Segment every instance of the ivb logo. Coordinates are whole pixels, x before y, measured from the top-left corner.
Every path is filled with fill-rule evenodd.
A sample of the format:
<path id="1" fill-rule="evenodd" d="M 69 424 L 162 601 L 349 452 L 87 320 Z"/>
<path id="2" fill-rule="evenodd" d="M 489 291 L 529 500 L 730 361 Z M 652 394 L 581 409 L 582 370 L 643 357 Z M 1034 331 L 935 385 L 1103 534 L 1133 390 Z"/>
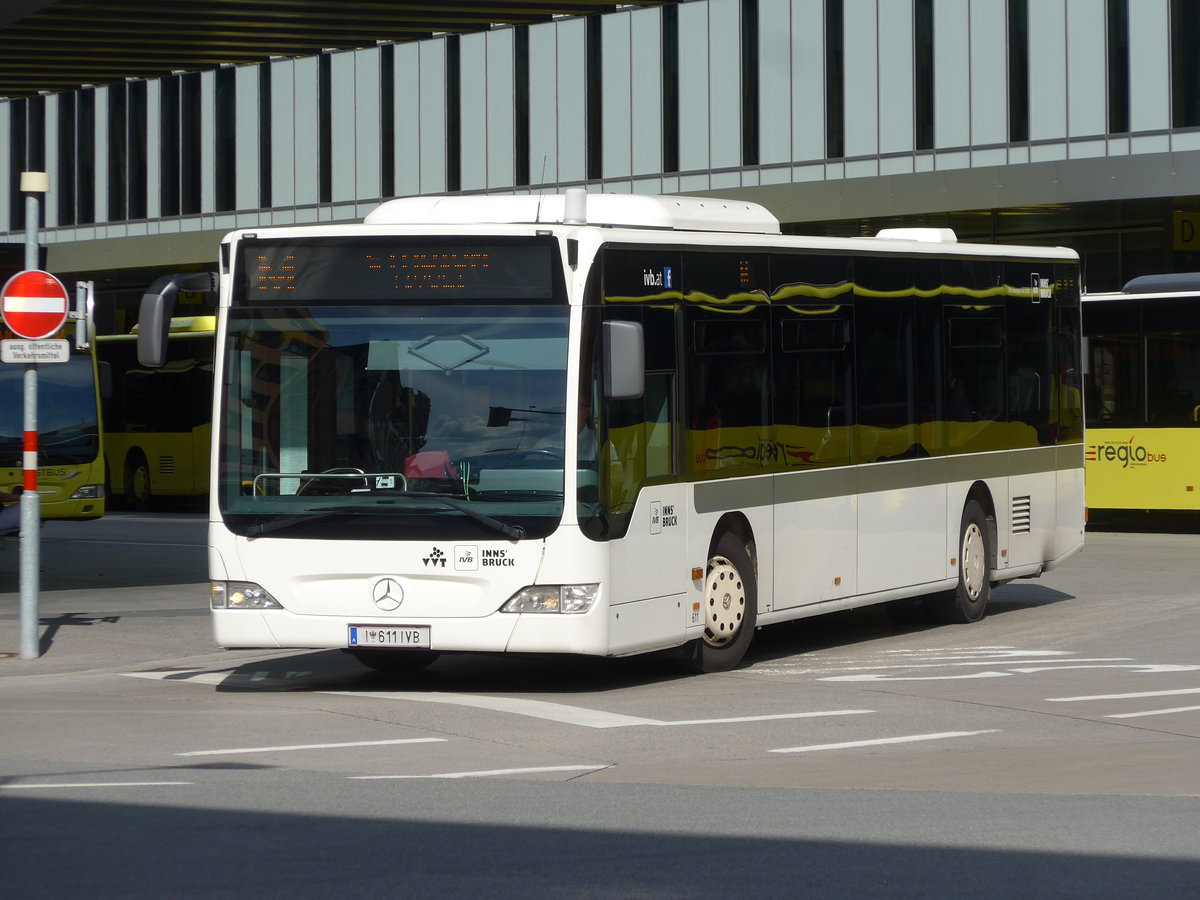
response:
<path id="1" fill-rule="evenodd" d="M 1141 444 L 1134 444 L 1132 436 L 1127 442 L 1112 441 L 1087 445 L 1085 449 L 1085 461 L 1089 462 L 1114 464 L 1123 469 L 1136 468 L 1155 463 L 1166 463 L 1167 453 L 1154 451 Z"/>

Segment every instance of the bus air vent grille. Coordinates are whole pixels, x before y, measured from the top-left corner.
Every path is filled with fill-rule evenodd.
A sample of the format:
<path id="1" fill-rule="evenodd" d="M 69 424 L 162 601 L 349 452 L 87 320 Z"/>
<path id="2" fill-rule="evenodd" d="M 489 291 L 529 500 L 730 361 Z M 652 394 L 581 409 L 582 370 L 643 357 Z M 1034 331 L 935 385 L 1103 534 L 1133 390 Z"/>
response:
<path id="1" fill-rule="evenodd" d="M 1029 495 L 1013 497 L 1012 500 L 1011 528 L 1013 534 L 1026 534 L 1031 532 L 1031 499 Z"/>
<path id="2" fill-rule="evenodd" d="M 159 475 L 173 475 L 175 472 L 175 464 L 173 456 L 159 456 Z"/>

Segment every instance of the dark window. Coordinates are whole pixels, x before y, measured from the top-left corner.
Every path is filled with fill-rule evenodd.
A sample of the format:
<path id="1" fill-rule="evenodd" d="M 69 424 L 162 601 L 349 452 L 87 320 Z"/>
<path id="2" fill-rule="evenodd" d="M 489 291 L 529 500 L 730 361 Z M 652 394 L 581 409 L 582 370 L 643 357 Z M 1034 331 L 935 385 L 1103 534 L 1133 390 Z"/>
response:
<path id="1" fill-rule="evenodd" d="M 204 135 L 201 111 L 201 76 L 195 72 L 180 76 L 180 103 L 179 112 L 180 126 L 179 155 L 180 198 L 178 213 L 185 215 L 193 215 L 201 212 L 201 180 L 202 158 L 201 149 Z"/>
<path id="2" fill-rule="evenodd" d="M 85 89 L 78 94 L 77 165 L 77 224 L 86 224 L 95 222 L 95 89 Z"/>
<path id="3" fill-rule="evenodd" d="M 446 39 L 446 189 L 451 192 L 461 190 L 461 117 L 462 113 L 461 92 L 460 44 L 457 35 L 450 35 Z"/>
<path id="4" fill-rule="evenodd" d="M 765 322 L 750 320 L 731 321 L 726 319 L 704 319 L 693 322 L 693 351 L 699 355 L 759 353 L 764 352 L 766 345 Z"/>
<path id="5" fill-rule="evenodd" d="M 858 461 L 867 462 L 921 455 L 916 432 L 917 412 L 913 301 L 858 298 L 855 303 L 856 351 L 857 422 L 861 427 Z"/>
<path id="6" fill-rule="evenodd" d="M 1172 73 L 1173 124 L 1177 128 L 1200 125 L 1200 48 L 1200 5 L 1194 0 L 1171 0 L 1171 51 Z"/>
<path id="7" fill-rule="evenodd" d="M 514 31 L 514 156 L 515 163 L 514 186 L 528 186 L 530 182 L 529 138 L 530 120 L 529 91 L 529 37 L 528 26 L 515 26 Z"/>
<path id="8" fill-rule="evenodd" d="M 684 255 L 683 287 L 690 302 L 715 302 L 719 304 L 743 304 L 747 302 L 766 302 L 768 285 L 766 256 L 761 253 L 721 252 L 692 252 Z"/>
<path id="9" fill-rule="evenodd" d="M 1029 80 L 1028 57 L 1028 11 L 1027 0 L 1008 0 L 1008 36 L 1009 140 L 1014 142 L 1029 140 Z"/>
<path id="10" fill-rule="evenodd" d="M 1054 443 L 1049 429 L 1052 394 L 1057 378 L 1054 366 L 1053 304 L 1046 298 L 1021 296 L 1015 289 L 1006 301 L 1006 317 L 1008 333 L 1007 352 L 1007 376 L 1008 420 L 1013 423 L 1023 423 L 1034 430 L 1038 444 Z M 1027 265 L 1012 263 L 1005 266 L 1007 284 L 1014 289 L 1030 286 L 1033 272 Z"/>
<path id="11" fill-rule="evenodd" d="M 149 176 L 146 165 L 147 157 L 148 124 L 147 117 L 148 89 L 145 80 L 127 83 L 128 94 L 127 135 L 128 208 L 127 213 L 129 219 L 142 219 L 147 217 L 147 180 Z"/>
<path id="12" fill-rule="evenodd" d="M 850 335 L 851 331 L 851 309 L 846 305 L 802 307 L 790 304 L 774 310 L 781 347 L 775 359 L 775 390 L 773 396 L 774 434 L 784 468 L 837 465 L 845 465 L 850 459 L 850 429 L 852 408 Z"/>
<path id="13" fill-rule="evenodd" d="M 25 229 L 26 223 L 24 194 L 20 190 L 21 173 L 27 170 L 27 99 L 14 99 L 9 103 L 10 113 L 9 150 L 10 168 L 8 174 L 10 201 L 10 209 L 11 231 Z"/>
<path id="14" fill-rule="evenodd" d="M 914 71 L 915 75 L 914 116 L 914 137 L 916 149 L 931 149 L 934 145 L 934 37 L 933 0 L 915 0 L 914 11 Z"/>
<path id="15" fill-rule="evenodd" d="M 39 95 L 28 99 L 28 147 L 27 170 L 38 172 L 46 172 L 46 153 L 45 138 L 46 100 L 45 96 Z"/>
<path id="16" fill-rule="evenodd" d="M 1147 367 L 1146 379 L 1147 421 L 1152 425 L 1171 427 L 1196 427 L 1200 418 L 1200 307 L 1194 298 L 1182 299 L 1151 299 L 1144 302 L 1143 310 Z"/>
<path id="17" fill-rule="evenodd" d="M 592 15 L 585 18 L 586 31 L 585 78 L 585 113 L 586 141 L 585 151 L 586 177 L 595 180 L 603 177 L 603 129 L 602 100 L 603 96 L 602 75 L 602 21 L 600 15 Z"/>
<path id="18" fill-rule="evenodd" d="M 181 180 L 181 128 L 180 101 L 181 77 L 169 77 L 162 79 L 160 97 L 160 164 L 161 212 L 162 216 L 174 216 L 180 213 Z"/>
<path id="19" fill-rule="evenodd" d="M 236 69 L 230 65 L 215 70 L 215 210 L 220 211 L 229 211 L 236 208 L 236 162 L 237 158 L 236 109 Z"/>
<path id="20" fill-rule="evenodd" d="M 380 154 L 381 196 L 386 199 L 395 195 L 395 79 L 394 46 L 389 44 L 380 47 L 380 96 L 381 118 L 380 134 L 381 140 Z"/>
<path id="21" fill-rule="evenodd" d="M 1088 342 L 1085 366 L 1083 403 L 1088 425 L 1094 427 L 1125 427 L 1143 424 L 1144 418 L 1141 401 L 1142 349 L 1140 330 L 1141 303 L 1137 301 L 1087 302 L 1083 307 L 1083 326 Z"/>
<path id="22" fill-rule="evenodd" d="M 694 430 L 704 430 L 748 427 L 763 428 L 769 423 L 768 355 L 766 344 L 769 317 L 767 309 L 740 309 L 715 318 L 710 311 L 692 308 L 688 310 L 692 350 L 688 410 L 690 427 Z M 729 436 L 739 447 L 737 453 L 730 456 L 730 464 L 751 462 L 757 443 L 748 433 Z"/>
<path id="23" fill-rule="evenodd" d="M 1129 39 L 1128 0 L 1107 0 L 1107 62 L 1108 84 L 1108 129 L 1110 133 L 1129 132 Z"/>
<path id="24" fill-rule="evenodd" d="M 110 87 L 108 91 L 108 221 L 120 221 L 127 218 L 128 139 L 127 104 L 127 93 L 125 84 L 118 84 Z"/>
<path id="25" fill-rule="evenodd" d="M 825 100 L 826 158 L 840 158 L 844 156 L 844 21 L 843 0 L 826 0 L 824 41 L 825 51 Z"/>
<path id="26" fill-rule="evenodd" d="M 1003 343 L 1004 309 L 1002 305 L 989 306 L 947 306 L 945 310 L 947 342 L 946 401 L 947 419 L 952 422 L 1006 422 L 1004 380 L 1005 364 Z M 952 438 L 951 447 L 958 446 Z"/>
<path id="27" fill-rule="evenodd" d="M 72 91 L 59 95 L 58 170 L 57 201 L 59 226 L 74 225 L 76 220 L 77 112 L 76 99 L 78 95 Z"/>
<path id="28" fill-rule="evenodd" d="M 677 300 L 682 297 L 679 287 L 681 269 L 681 253 L 673 250 L 630 250 L 610 249 L 605 252 L 603 263 L 603 294 L 607 303 L 620 303 L 643 298 L 659 298 L 667 296 Z"/>
<path id="29" fill-rule="evenodd" d="M 332 95 L 331 59 L 329 53 L 323 53 L 317 58 L 318 68 L 317 140 L 318 146 L 318 198 L 320 202 L 327 203 L 332 201 L 332 105 L 335 101 Z"/>
<path id="30" fill-rule="evenodd" d="M 741 143 L 742 164 L 749 166 L 759 164 L 759 93 L 758 70 L 759 63 L 758 0 L 741 0 L 741 89 L 742 138 Z"/>
<path id="31" fill-rule="evenodd" d="M 781 253 L 770 256 L 770 295 L 773 302 L 835 301 L 839 298 L 848 298 L 851 290 L 851 257 L 830 255 Z"/>
<path id="32" fill-rule="evenodd" d="M 663 171 L 667 173 L 679 171 L 679 37 L 678 9 L 673 5 L 662 7 L 662 135 Z"/>

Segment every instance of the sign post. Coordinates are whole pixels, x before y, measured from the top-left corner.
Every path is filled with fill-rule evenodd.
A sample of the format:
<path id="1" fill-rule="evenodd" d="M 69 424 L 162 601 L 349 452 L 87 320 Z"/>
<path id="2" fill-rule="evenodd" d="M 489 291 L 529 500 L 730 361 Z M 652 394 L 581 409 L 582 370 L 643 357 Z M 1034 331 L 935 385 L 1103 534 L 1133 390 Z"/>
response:
<path id="1" fill-rule="evenodd" d="M 24 479 L 20 502 L 21 519 L 20 532 L 20 638 L 19 655 L 21 659 L 35 659 L 40 656 L 38 596 L 39 592 L 40 534 L 40 506 L 37 488 L 37 364 L 30 362 L 25 364 L 24 383 L 24 450 L 23 457 Z M 39 221 L 39 197 L 48 190 L 48 176 L 41 172 L 23 172 L 20 186 L 26 198 L 25 270 L 36 271 L 39 259 L 38 233 Z M 18 322 L 24 317 L 23 310 L 17 314 Z M 3 303 L 5 311 L 10 303 L 6 298 Z M 17 275 L 10 282 L 23 276 Z M 8 323 L 7 311 L 4 317 Z"/>

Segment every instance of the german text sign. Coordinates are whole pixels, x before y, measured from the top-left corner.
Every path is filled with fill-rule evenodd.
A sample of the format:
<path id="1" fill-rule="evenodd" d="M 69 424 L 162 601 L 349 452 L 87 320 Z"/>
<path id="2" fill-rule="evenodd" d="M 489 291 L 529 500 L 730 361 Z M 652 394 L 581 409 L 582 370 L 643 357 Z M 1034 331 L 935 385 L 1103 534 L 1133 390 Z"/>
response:
<path id="1" fill-rule="evenodd" d="M 66 321 L 69 307 L 68 295 L 64 286 L 55 276 L 40 270 L 27 270 L 10 277 L 0 294 L 0 312 L 6 325 L 19 337 L 36 340 L 48 337 L 58 331 Z"/>
<path id="2" fill-rule="evenodd" d="M 70 358 L 70 342 L 66 340 L 23 340 L 12 339 L 8 340 L 0 340 L 0 362 L 11 363 L 35 363 L 68 362 Z"/>

